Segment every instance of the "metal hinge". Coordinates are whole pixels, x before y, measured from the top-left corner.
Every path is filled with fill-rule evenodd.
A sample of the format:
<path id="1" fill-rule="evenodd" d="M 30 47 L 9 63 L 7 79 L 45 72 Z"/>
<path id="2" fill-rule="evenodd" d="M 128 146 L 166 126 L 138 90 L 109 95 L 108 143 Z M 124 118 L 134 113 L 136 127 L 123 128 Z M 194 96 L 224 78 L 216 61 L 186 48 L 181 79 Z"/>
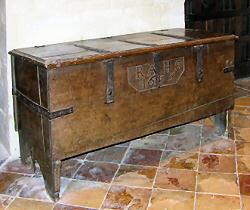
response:
<path id="1" fill-rule="evenodd" d="M 73 107 L 68 108 L 61 110 L 53 112 L 50 112 L 45 108 L 38 104 L 34 102 L 24 95 L 19 91 L 17 90 L 13 90 L 13 95 L 22 103 L 28 108 L 34 111 L 35 112 L 40 114 L 46 117 L 50 120 L 51 120 L 64 116 L 68 115 L 74 112 L 74 111 Z"/>
<path id="2" fill-rule="evenodd" d="M 196 52 L 196 76 L 198 83 L 201 83 L 203 81 L 204 75 L 204 52 L 205 46 L 203 45 L 198 45 L 200 46 L 195 46 L 194 48 Z"/>
<path id="3" fill-rule="evenodd" d="M 114 60 L 108 60 L 103 62 L 106 64 L 107 77 L 106 94 L 106 103 L 109 104 L 114 102 L 115 91 L 114 88 Z"/>

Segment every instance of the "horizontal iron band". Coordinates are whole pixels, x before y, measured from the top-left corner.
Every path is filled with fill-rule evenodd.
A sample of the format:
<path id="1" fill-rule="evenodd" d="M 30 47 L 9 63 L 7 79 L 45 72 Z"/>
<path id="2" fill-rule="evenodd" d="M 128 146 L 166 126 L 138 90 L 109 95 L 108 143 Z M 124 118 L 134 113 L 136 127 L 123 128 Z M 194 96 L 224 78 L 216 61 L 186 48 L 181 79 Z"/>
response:
<path id="1" fill-rule="evenodd" d="M 77 47 L 85 49 L 85 50 L 97 52 L 102 54 L 103 53 L 111 53 L 111 51 L 100 49 L 87 46 L 83 45 L 74 44 L 75 47 Z"/>
<path id="2" fill-rule="evenodd" d="M 13 95 L 15 95 L 19 101 L 25 105 L 27 107 L 33 110 L 33 111 L 38 113 L 46 117 L 50 120 L 51 120 L 67 115 L 71 114 L 74 112 L 74 108 L 72 107 L 65 109 L 53 112 L 49 112 L 47 109 L 38 104 L 34 102 L 24 95 L 19 91 L 17 90 L 13 90 Z"/>
<path id="3" fill-rule="evenodd" d="M 122 40 L 118 40 L 118 41 L 126 43 L 138 45 L 145 46 L 155 47 L 159 45 L 156 44 L 151 44 L 138 42 L 134 41 Z"/>
<path id="4" fill-rule="evenodd" d="M 182 36 L 167 34 L 165 34 L 154 32 L 151 33 L 155 35 L 163 36 L 167 37 L 172 38 L 183 40 L 187 40 L 190 41 L 195 40 L 193 38 L 186 36 Z"/>

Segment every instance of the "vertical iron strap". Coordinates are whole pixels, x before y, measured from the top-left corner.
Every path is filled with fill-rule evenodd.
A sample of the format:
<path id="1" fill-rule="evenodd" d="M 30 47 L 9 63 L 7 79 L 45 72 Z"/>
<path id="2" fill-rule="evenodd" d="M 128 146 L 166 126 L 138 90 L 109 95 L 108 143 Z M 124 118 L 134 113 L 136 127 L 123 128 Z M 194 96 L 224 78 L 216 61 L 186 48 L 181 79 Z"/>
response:
<path id="1" fill-rule="evenodd" d="M 203 45 L 198 45 L 200 46 L 195 46 L 194 48 L 196 52 L 196 76 L 198 83 L 201 83 L 203 81 L 204 75 L 204 52 L 205 46 Z"/>
<path id="2" fill-rule="evenodd" d="M 106 65 L 107 76 L 107 80 L 106 95 L 106 103 L 109 104 L 114 102 L 115 91 L 114 88 L 114 60 L 107 60 L 109 61 L 105 61 Z"/>
<path id="3" fill-rule="evenodd" d="M 154 64 L 155 68 L 155 73 L 156 77 L 155 82 L 156 82 L 155 84 L 157 88 L 160 86 L 160 53 L 153 53 Z"/>

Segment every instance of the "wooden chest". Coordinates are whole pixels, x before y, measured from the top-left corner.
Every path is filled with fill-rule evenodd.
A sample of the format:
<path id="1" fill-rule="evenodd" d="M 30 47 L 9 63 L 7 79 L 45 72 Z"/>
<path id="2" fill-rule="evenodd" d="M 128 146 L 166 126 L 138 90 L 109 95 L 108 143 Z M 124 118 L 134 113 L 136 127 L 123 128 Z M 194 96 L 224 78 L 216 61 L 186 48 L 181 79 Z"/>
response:
<path id="1" fill-rule="evenodd" d="M 47 192 L 56 200 L 59 196 L 60 182 L 60 171 L 61 161 L 67 158 L 114 144 L 119 143 L 179 125 L 190 122 L 231 109 L 234 104 L 234 87 L 233 82 L 234 52 L 235 36 L 229 35 L 210 34 L 193 30 L 177 29 L 165 30 L 99 39 L 73 42 L 15 50 L 9 52 L 12 56 L 13 88 L 16 128 L 19 133 L 21 154 L 22 161 L 26 163 L 31 155 L 33 161 L 38 161 L 45 180 Z"/>

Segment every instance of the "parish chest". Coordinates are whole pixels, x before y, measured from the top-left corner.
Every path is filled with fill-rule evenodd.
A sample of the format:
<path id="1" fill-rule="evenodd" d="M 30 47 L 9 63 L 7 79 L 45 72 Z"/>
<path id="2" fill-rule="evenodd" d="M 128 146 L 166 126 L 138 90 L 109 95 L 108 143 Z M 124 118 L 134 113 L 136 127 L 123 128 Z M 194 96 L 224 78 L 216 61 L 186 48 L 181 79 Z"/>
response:
<path id="1" fill-rule="evenodd" d="M 60 181 L 60 171 L 61 161 L 68 158 L 97 149 L 143 136 L 169 128 L 197 120 L 229 110 L 233 107 L 234 103 L 233 93 L 234 89 L 233 81 L 234 55 L 235 36 L 201 32 L 196 30 L 170 29 L 107 38 L 72 42 L 14 50 L 10 52 L 12 59 L 13 94 L 15 115 L 16 129 L 19 133 L 21 154 L 22 161 L 26 163 L 29 158 L 38 162 L 44 177 L 47 191 L 55 199 L 59 197 Z"/>

